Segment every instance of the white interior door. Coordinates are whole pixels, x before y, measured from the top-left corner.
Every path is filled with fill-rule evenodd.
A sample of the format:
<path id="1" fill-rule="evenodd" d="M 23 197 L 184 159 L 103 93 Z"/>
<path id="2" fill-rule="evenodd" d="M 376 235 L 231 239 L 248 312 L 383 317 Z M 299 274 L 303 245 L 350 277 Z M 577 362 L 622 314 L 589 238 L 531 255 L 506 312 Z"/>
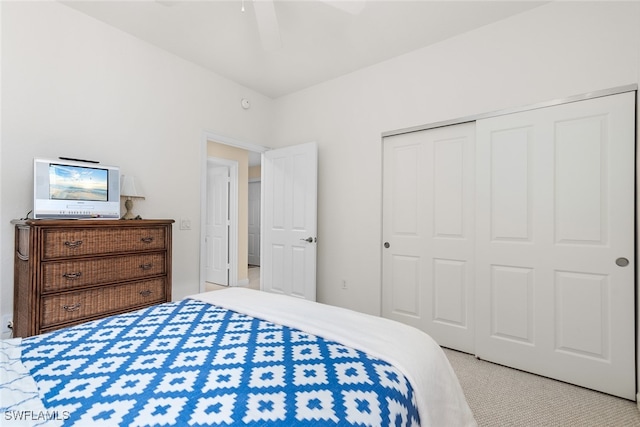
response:
<path id="1" fill-rule="evenodd" d="M 469 352 L 474 350 L 473 306 L 474 274 L 473 184 L 474 176 L 474 123 L 460 125 L 388 137 L 384 139 L 383 265 L 382 308 L 383 316 L 412 325 L 429 333 L 440 345 Z"/>
<path id="2" fill-rule="evenodd" d="M 477 176 L 476 185 L 477 233 L 476 324 L 477 330 L 476 353 L 481 358 L 635 400 L 634 315 L 634 93 L 616 95 L 477 121 Z"/>
<path id="3" fill-rule="evenodd" d="M 316 299 L 316 241 L 317 207 L 317 143 L 309 143 L 264 152 L 262 160 L 262 192 L 263 200 L 261 286 L 263 290 L 290 295 L 311 300 Z"/>
<path id="4" fill-rule="evenodd" d="M 206 264 L 205 269 L 206 281 L 227 286 L 229 279 L 228 253 L 229 247 L 229 167 L 225 166 L 209 165 L 207 173 L 207 211 L 205 244 L 206 242 Z"/>
<path id="5" fill-rule="evenodd" d="M 248 263 L 252 265 L 260 265 L 260 222 L 261 218 L 260 214 L 261 196 L 261 182 L 257 181 L 258 182 L 250 182 L 248 188 Z"/>

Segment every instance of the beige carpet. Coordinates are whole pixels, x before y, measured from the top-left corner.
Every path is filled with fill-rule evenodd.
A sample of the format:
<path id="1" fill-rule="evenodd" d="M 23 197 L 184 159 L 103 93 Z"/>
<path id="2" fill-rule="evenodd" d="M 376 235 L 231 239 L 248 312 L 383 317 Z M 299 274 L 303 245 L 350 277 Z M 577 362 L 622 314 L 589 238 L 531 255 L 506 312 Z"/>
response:
<path id="1" fill-rule="evenodd" d="M 623 427 L 640 426 L 640 412 L 634 402 L 505 367 L 477 359 L 471 355 L 451 350 L 445 349 L 446 354 L 455 370 L 463 389 L 468 402 L 480 427 L 530 426 L 535 427 L 549 426 L 566 427 Z"/>

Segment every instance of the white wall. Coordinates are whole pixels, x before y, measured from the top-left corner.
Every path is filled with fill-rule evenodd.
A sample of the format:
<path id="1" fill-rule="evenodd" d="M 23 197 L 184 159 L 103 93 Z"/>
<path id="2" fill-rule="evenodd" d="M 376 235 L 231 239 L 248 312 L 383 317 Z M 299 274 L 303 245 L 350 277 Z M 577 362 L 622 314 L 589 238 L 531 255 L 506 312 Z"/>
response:
<path id="1" fill-rule="evenodd" d="M 261 145 L 269 145 L 267 138 L 271 134 L 272 100 L 165 52 L 56 2 L 0 2 L 2 13 L 2 128 L 0 182 L 1 205 L 0 212 L 0 251 L 3 255 L 0 267 L 0 315 L 12 313 L 13 287 L 13 229 L 9 221 L 26 215 L 32 206 L 32 159 L 38 156 L 55 158 L 59 156 L 93 159 L 120 166 L 123 174 L 135 175 L 145 191 L 146 200 L 136 202 L 133 209 L 144 218 L 189 218 L 193 230 L 183 231 L 175 224 L 173 230 L 173 297 L 176 299 L 199 291 L 199 255 L 200 193 L 202 134 L 206 130 Z M 252 99 L 252 109 L 243 111 L 239 100 L 244 97 Z"/>
<path id="2" fill-rule="evenodd" d="M 514 17 L 311 88 L 276 100 L 275 146 L 282 146 L 313 140 L 319 145 L 318 301 L 376 314 L 380 314 L 381 210 L 382 196 L 381 133 L 387 131 L 536 103 L 639 82 L 640 26 L 640 6 L 637 2 L 617 3 L 554 2 Z M 347 280 L 347 290 L 341 290 L 341 279 Z"/>

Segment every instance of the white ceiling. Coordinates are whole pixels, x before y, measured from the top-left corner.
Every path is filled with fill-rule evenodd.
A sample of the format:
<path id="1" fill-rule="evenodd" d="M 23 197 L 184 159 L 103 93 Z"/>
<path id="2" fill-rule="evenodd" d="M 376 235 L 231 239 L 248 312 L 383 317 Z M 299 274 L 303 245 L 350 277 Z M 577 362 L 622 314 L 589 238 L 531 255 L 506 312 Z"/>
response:
<path id="1" fill-rule="evenodd" d="M 547 2 L 507 1 L 356 0 L 332 1 L 339 6 L 362 8 L 359 12 L 341 10 L 330 1 L 308 0 L 273 0 L 281 44 L 275 49 L 263 48 L 256 18 L 254 1 L 271 3 L 272 0 L 157 1 L 153 0 L 119 1 L 115 0 L 61 1 L 75 9 L 267 96 L 276 98 L 437 42 L 528 10 Z M 240 11 L 244 3 L 245 12 Z"/>

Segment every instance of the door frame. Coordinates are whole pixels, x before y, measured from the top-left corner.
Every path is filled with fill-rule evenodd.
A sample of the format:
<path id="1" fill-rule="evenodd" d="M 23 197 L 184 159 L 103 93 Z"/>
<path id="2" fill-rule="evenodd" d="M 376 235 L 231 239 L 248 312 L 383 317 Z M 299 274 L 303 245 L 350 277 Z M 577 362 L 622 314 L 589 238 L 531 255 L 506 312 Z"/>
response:
<path id="1" fill-rule="evenodd" d="M 270 148 L 239 140 L 211 131 L 206 130 L 202 132 L 201 141 L 201 163 L 200 168 L 201 172 L 200 211 L 200 249 L 199 292 L 206 292 L 205 258 L 206 254 L 205 229 L 207 187 L 208 151 L 207 149 L 209 141 L 259 153 L 263 153 L 270 150 Z M 230 220 L 231 224 L 229 240 L 230 244 L 229 267 L 230 271 L 229 280 L 229 287 L 238 285 L 238 256 L 237 252 L 238 242 L 238 215 L 237 164 L 236 166 L 236 187 L 234 191 L 230 191 L 230 198 L 235 198 L 235 212 L 232 207 L 233 202 L 230 203 Z"/>

